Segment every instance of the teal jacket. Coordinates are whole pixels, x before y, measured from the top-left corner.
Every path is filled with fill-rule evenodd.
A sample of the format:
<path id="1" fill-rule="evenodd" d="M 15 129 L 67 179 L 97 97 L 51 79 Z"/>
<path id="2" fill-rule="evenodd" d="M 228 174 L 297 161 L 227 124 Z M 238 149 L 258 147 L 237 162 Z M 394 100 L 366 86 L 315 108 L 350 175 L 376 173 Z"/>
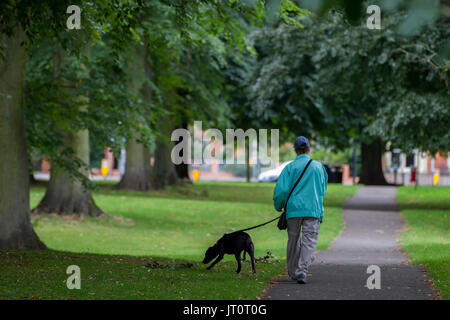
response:
<path id="1" fill-rule="evenodd" d="M 312 217 L 319 218 L 322 223 L 323 220 L 324 209 L 323 204 L 323 199 L 327 189 L 328 176 L 324 167 L 319 161 L 312 161 L 301 180 L 291 195 L 288 202 L 286 210 L 286 215 L 287 219 L 295 217 Z M 287 198 L 292 188 L 310 159 L 309 155 L 302 154 L 284 168 L 279 177 L 275 187 L 273 196 L 274 206 L 277 211 L 281 211 L 284 207 Z"/>

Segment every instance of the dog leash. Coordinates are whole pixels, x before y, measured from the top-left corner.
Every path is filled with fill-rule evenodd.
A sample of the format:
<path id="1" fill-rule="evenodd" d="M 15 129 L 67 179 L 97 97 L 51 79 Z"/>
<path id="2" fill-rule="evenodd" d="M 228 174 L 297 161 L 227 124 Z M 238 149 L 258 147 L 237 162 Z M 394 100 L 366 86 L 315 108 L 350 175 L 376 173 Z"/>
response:
<path id="1" fill-rule="evenodd" d="M 281 215 L 271 220 L 261 224 L 251 227 L 243 229 L 229 233 L 226 234 L 228 235 L 236 233 L 245 231 L 257 228 L 263 226 L 272 222 L 280 218 L 281 216 Z"/>
<path id="2" fill-rule="evenodd" d="M 276 220 L 281 218 L 283 214 L 283 212 L 281 215 L 271 220 L 261 224 L 251 227 L 243 229 L 229 233 L 227 233 L 227 235 L 245 231 L 250 230 L 263 226 Z M 286 210 L 287 202 L 292 193 L 304 174 L 306 170 L 312 161 L 312 158 L 307 164 L 300 176 L 298 180 L 296 182 L 294 186 L 291 190 L 289 194 L 284 208 L 284 213 Z"/>

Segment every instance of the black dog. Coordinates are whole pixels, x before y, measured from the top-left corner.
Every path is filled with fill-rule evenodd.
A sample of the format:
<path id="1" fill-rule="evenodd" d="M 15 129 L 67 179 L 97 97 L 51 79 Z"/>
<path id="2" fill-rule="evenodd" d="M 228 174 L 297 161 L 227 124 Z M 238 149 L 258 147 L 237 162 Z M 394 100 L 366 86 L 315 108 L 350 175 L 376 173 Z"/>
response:
<path id="1" fill-rule="evenodd" d="M 215 265 L 222 260 L 225 254 L 234 254 L 238 264 L 238 267 L 236 271 L 239 274 L 241 270 L 241 259 L 240 255 L 243 250 L 244 252 L 242 260 L 245 261 L 245 256 L 246 252 L 250 255 L 253 275 L 256 273 L 255 267 L 254 250 L 254 246 L 252 241 L 250 237 L 247 233 L 243 232 L 237 232 L 235 233 L 225 234 L 222 238 L 218 240 L 214 246 L 208 248 L 205 254 L 205 258 L 203 259 L 203 263 L 206 264 L 213 260 L 216 256 L 217 258 L 207 269 L 211 269 Z"/>

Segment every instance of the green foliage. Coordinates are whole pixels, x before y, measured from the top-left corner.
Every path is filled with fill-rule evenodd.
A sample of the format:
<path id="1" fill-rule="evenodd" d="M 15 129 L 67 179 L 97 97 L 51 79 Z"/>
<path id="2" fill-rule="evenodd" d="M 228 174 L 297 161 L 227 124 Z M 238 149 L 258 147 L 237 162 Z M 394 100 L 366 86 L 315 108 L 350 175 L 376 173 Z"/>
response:
<path id="1" fill-rule="evenodd" d="M 90 157 L 89 162 L 90 168 L 100 168 L 101 166 L 101 160 L 104 159 L 105 151 L 104 147 L 101 147 L 99 143 L 95 141 L 95 137 L 91 136 L 89 137 L 90 151 Z"/>
<path id="2" fill-rule="evenodd" d="M 377 113 L 374 121 L 368 129 L 370 133 L 379 135 L 392 142 L 393 147 L 399 147 L 406 151 L 417 148 L 435 153 L 439 151 L 446 153 L 450 148 L 450 133 L 447 126 L 450 121 L 449 92 L 449 74 L 447 66 L 450 58 L 448 51 L 450 31 L 450 23 L 449 19 L 442 18 L 433 26 L 424 27 L 424 32 L 399 46 L 392 52 L 398 63 L 404 63 L 395 69 L 395 73 L 403 85 L 398 90 Z"/>
<path id="3" fill-rule="evenodd" d="M 449 98 L 440 94 L 420 94 L 406 91 L 397 101 L 388 102 L 385 107 L 378 112 L 376 118 L 370 127 L 370 132 L 379 135 L 392 142 L 392 147 L 400 146 L 403 151 L 409 151 L 415 148 L 419 148 L 419 150 L 426 150 L 433 154 L 439 151 L 443 152 L 444 154 L 450 150 L 450 133 L 448 125 L 450 122 L 450 115 Z"/>
<path id="4" fill-rule="evenodd" d="M 216 26 L 201 15 L 206 12 L 212 15 L 221 8 L 199 2 L 191 3 L 191 7 L 180 10 L 175 6 L 158 1 L 150 2 L 119 1 L 90 3 L 84 2 L 75 3 L 82 8 L 82 30 L 70 31 L 63 24 L 66 18 L 65 10 L 69 4 L 62 2 L 57 4 L 49 1 L 42 4 L 43 15 L 30 3 L 28 9 L 21 3 L 9 3 L 10 14 L 1 16 L 8 22 L 3 32 L 12 33 L 9 23 L 21 22 L 32 43 L 27 73 L 26 98 L 26 116 L 29 150 L 31 154 L 44 153 L 55 163 L 88 185 L 88 181 L 77 169 L 86 165 L 73 156 L 73 151 L 65 147 L 61 132 L 88 129 L 95 141 L 116 151 L 122 146 L 123 139 L 136 136 L 144 143 L 149 144 L 151 140 L 150 127 L 166 105 L 178 101 L 177 97 L 165 97 L 174 88 L 186 86 L 182 79 L 183 73 L 177 71 L 184 61 L 180 61 L 187 45 L 205 51 L 202 41 L 209 40 L 206 44 L 215 42 L 207 56 L 221 58 L 217 54 L 223 44 L 218 38 L 224 36 L 229 25 L 226 21 L 216 17 L 214 22 L 221 22 L 223 29 L 215 30 Z M 208 74 L 200 68 L 199 72 L 204 78 L 193 80 L 196 93 L 217 91 L 217 82 L 212 82 L 215 87 L 208 91 L 201 87 L 201 83 L 208 83 L 211 79 L 205 80 Z M 152 65 L 154 77 L 150 78 L 140 65 L 134 64 L 134 70 L 128 61 L 139 61 L 145 53 L 151 53 L 142 64 Z M 243 41 L 241 28 L 230 26 L 238 35 L 232 37 L 228 36 L 229 40 Z M 39 24 L 46 20 L 55 21 L 45 29 Z M 58 12 L 58 19 L 51 20 L 46 14 L 47 7 L 56 18 Z M 32 17 L 21 15 L 22 10 L 31 12 Z M 208 103 L 217 98 L 216 94 L 206 98 Z M 232 8 L 226 7 L 228 14 L 237 14 Z M 189 10 L 196 13 L 197 17 L 190 17 Z M 122 50 L 130 45 L 133 50 Z M 154 98 L 149 99 L 149 90 Z M 147 87 L 147 94 L 141 91 Z"/>
<path id="5" fill-rule="evenodd" d="M 421 29 L 424 25 L 431 24 L 437 19 L 445 1 L 421 1 L 399 0 L 380 0 L 376 1 L 356 0 L 305 0 L 301 2 L 303 6 L 320 15 L 325 15 L 330 11 L 339 8 L 344 12 L 346 17 L 351 24 L 355 25 L 359 24 L 368 17 L 367 8 L 370 5 L 376 5 L 380 6 L 382 16 L 386 13 L 390 13 L 402 10 L 407 13 L 407 18 L 399 24 L 397 31 L 405 35 L 410 35 L 419 33 Z"/>
<path id="6" fill-rule="evenodd" d="M 252 29 L 262 24 L 265 17 L 273 13 L 282 21 L 287 24 L 297 25 L 300 20 L 307 12 L 298 8 L 292 1 L 279 1 L 279 6 L 273 7 L 269 2 L 264 9 L 265 1 L 224 1 L 188 6 L 182 10 L 188 10 L 190 19 L 183 21 L 181 33 L 187 36 L 182 38 L 182 50 L 178 56 L 180 60 L 172 59 L 169 68 L 174 83 L 168 87 L 177 89 L 169 93 L 176 102 L 169 105 L 174 117 L 190 121 L 197 119 L 202 119 L 215 127 L 226 127 L 233 123 L 237 125 L 245 116 L 242 110 L 247 101 L 245 96 L 244 83 L 244 78 L 248 70 L 254 54 L 254 49 L 249 41 L 248 36 Z M 167 70 L 166 64 L 163 68 L 154 66 L 159 70 Z"/>
<path id="7" fill-rule="evenodd" d="M 343 164 L 347 164 L 351 163 L 351 159 L 352 151 L 348 149 L 344 151 L 332 152 L 328 150 L 324 149 L 318 149 L 311 153 L 311 157 L 316 160 L 326 163 L 331 166 L 335 166 L 339 167 L 343 165 Z"/>
<path id="8" fill-rule="evenodd" d="M 288 143 L 284 144 L 279 147 L 279 160 L 282 162 L 286 162 L 292 160 L 294 160 L 297 156 L 294 150 L 293 145 L 292 143 Z"/>
<path id="9" fill-rule="evenodd" d="M 36 44 L 32 47 L 26 75 L 25 107 L 26 124 L 29 153 L 42 153 L 49 157 L 53 163 L 64 169 L 76 178 L 82 180 L 85 186 L 93 186 L 78 170 L 87 165 L 74 156 L 72 150 L 65 146 L 64 137 L 64 132 L 74 132 L 84 129 L 88 129 L 94 141 L 98 143 L 97 147 L 109 146 L 115 151 L 119 150 L 125 137 L 131 136 L 131 132 L 139 132 L 144 141 L 148 141 L 150 133 L 149 127 L 138 125 L 146 120 L 142 116 L 143 111 L 150 107 L 136 96 L 126 90 L 125 81 L 125 71 L 119 62 L 111 59 L 111 49 L 103 42 L 99 42 L 87 54 L 89 59 L 84 59 L 80 56 L 69 54 L 49 40 Z"/>
<path id="10" fill-rule="evenodd" d="M 216 125 L 229 123 L 229 102 L 226 69 L 230 59 L 242 65 L 246 57 L 255 53 L 247 37 L 252 28 L 261 24 L 269 11 L 287 24 L 298 25 L 300 17 L 307 12 L 298 8 L 294 2 L 287 0 L 279 1 L 275 11 L 266 7 L 266 1 L 181 1 L 124 1 L 120 0 L 91 2 L 82 0 L 73 2 L 48 0 L 38 2 L 8 1 L 1 4 L 2 33 L 12 36 L 19 24 L 25 32 L 31 45 L 27 47 L 30 54 L 27 72 L 25 99 L 27 132 L 30 155 L 46 154 L 56 164 L 88 185 L 88 181 L 80 172 L 79 168 L 87 165 L 73 156 L 73 151 L 65 147 L 61 132 L 88 129 L 95 141 L 103 146 L 110 146 L 115 152 L 121 147 L 125 138 L 134 138 L 148 145 L 153 142 L 157 122 L 163 117 L 170 117 L 175 123 L 202 118 Z M 65 23 L 68 16 L 66 10 L 69 5 L 78 5 L 81 9 L 81 30 L 68 30 Z"/>
<path id="11" fill-rule="evenodd" d="M 13 0 L 0 3 L 0 21 L 2 26 L 1 33 L 11 37 L 19 25 L 26 33 L 28 42 L 35 43 L 51 38 L 73 54 L 79 54 L 94 42 L 100 41 L 101 37 L 108 31 L 122 41 L 115 41 L 113 49 L 123 48 L 129 38 L 130 12 L 136 5 L 134 1 L 110 0 L 101 0 L 93 2 L 82 0 L 69 1 L 64 0 L 28 1 Z M 69 5 L 78 5 L 82 11 L 81 18 L 81 30 L 67 30 L 66 21 L 69 16 L 66 12 Z"/>
<path id="12" fill-rule="evenodd" d="M 421 35 L 403 36 L 395 31 L 405 17 L 405 13 L 397 12 L 384 16 L 382 30 L 368 30 L 364 23 L 351 26 L 340 12 L 334 11 L 321 18 L 305 18 L 303 30 L 283 25 L 274 28 L 264 28 L 255 32 L 253 37 L 259 58 L 248 86 L 250 98 L 253 103 L 253 115 L 275 125 L 285 126 L 296 132 L 301 128 L 303 136 L 314 136 L 324 145 L 330 145 L 341 149 L 348 147 L 349 143 L 369 142 L 375 136 L 388 140 L 406 151 L 414 145 L 427 150 L 448 150 L 448 138 L 438 142 L 439 137 L 448 136 L 448 107 L 445 103 L 448 98 L 448 73 L 446 69 L 446 57 L 440 55 L 448 37 L 449 18 L 442 18 L 437 24 L 424 26 Z M 424 106 L 433 106 L 424 112 Z M 406 119 L 407 123 L 400 123 L 400 119 Z M 407 125 L 411 129 L 403 130 Z"/>

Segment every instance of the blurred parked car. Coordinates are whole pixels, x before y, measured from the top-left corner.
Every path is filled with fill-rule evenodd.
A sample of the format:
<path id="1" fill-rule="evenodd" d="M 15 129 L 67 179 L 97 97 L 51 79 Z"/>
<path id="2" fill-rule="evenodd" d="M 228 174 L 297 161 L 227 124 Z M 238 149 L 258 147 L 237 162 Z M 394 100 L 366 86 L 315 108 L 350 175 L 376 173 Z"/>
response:
<path id="1" fill-rule="evenodd" d="M 259 182 L 276 182 L 282 171 L 291 161 L 290 161 L 282 163 L 280 166 L 279 166 L 273 169 L 268 170 L 259 174 L 258 179 Z"/>
<path id="2" fill-rule="evenodd" d="M 258 177 L 258 182 L 276 182 L 282 171 L 291 161 L 283 163 L 278 167 L 261 173 Z M 327 163 L 323 163 L 323 164 L 328 175 L 328 183 L 342 183 L 342 171 L 340 167 L 330 167 Z"/>

